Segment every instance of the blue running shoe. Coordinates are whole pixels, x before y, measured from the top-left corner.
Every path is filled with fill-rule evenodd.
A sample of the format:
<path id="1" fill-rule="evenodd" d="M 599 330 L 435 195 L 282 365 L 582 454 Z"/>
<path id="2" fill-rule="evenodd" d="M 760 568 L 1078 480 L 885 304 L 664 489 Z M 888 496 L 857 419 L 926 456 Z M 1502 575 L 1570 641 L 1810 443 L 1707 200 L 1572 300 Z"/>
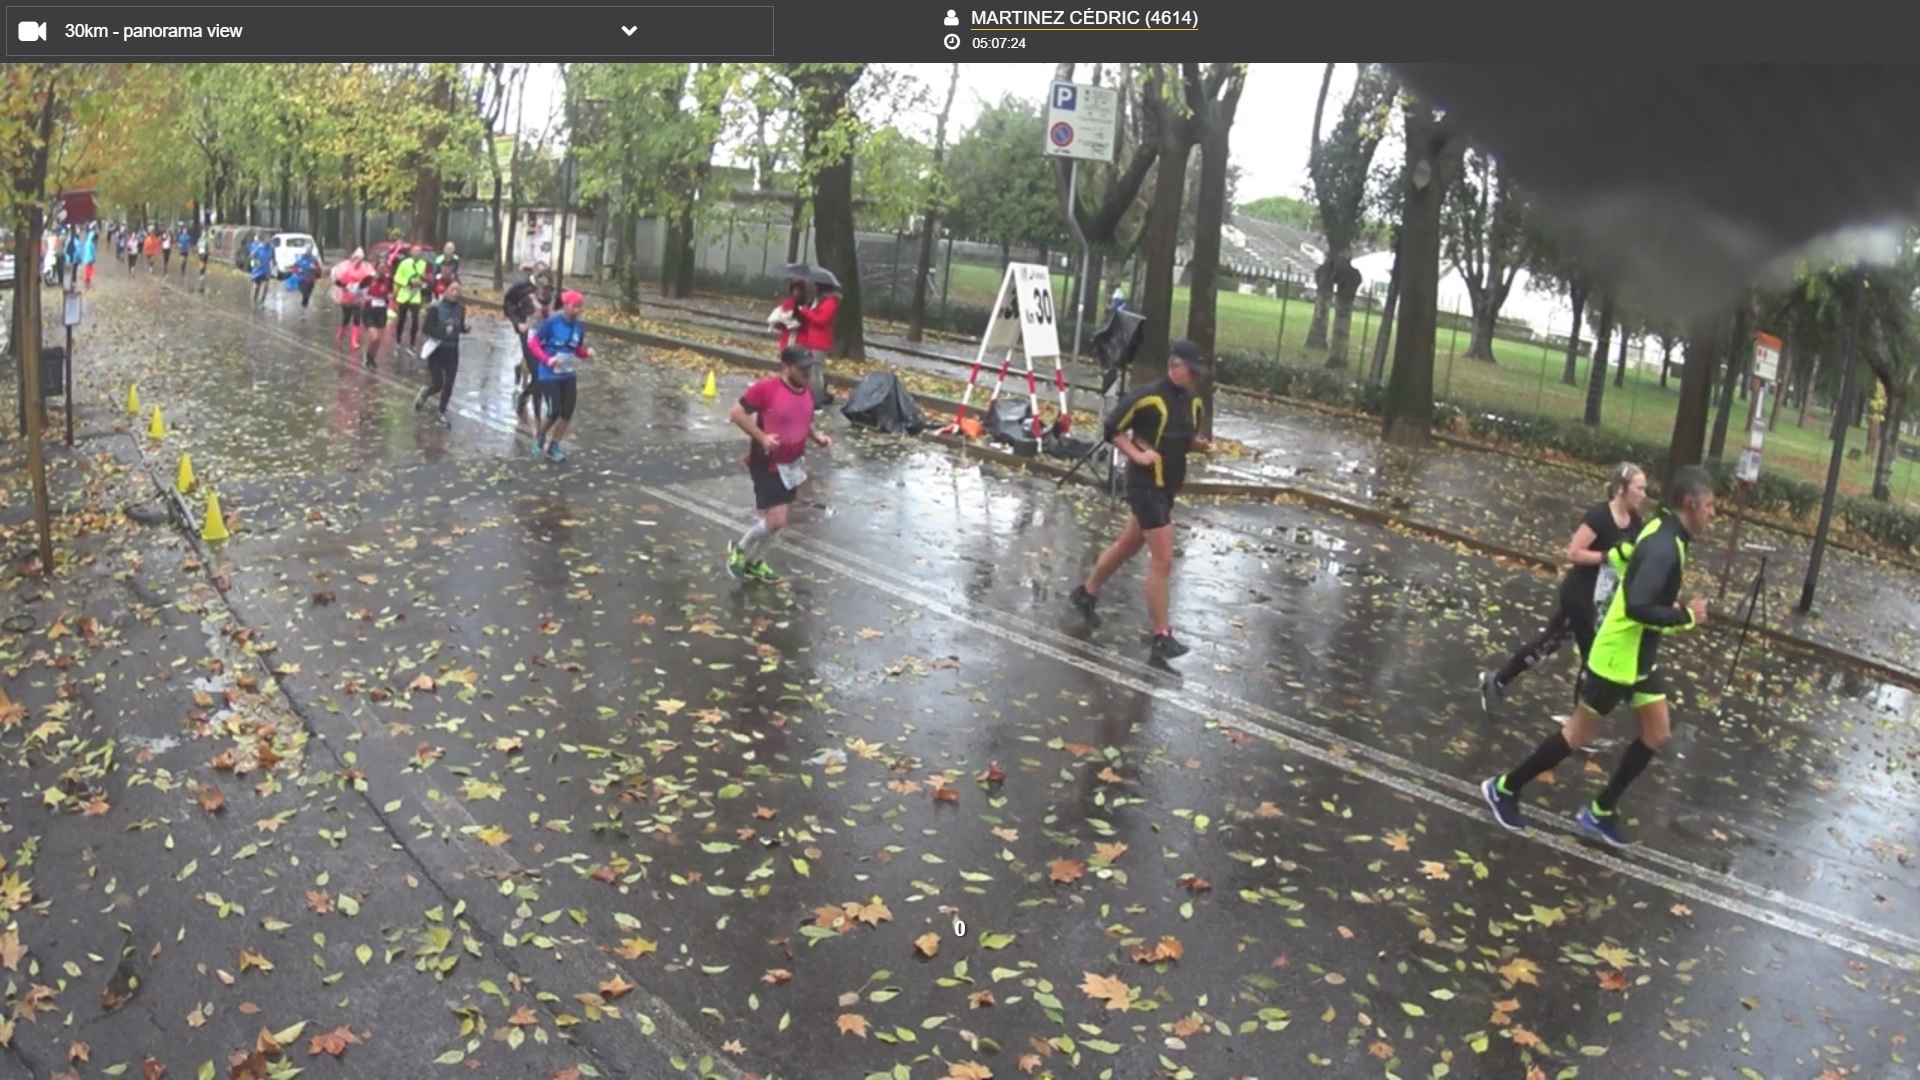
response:
<path id="1" fill-rule="evenodd" d="M 1496 776 L 1483 781 L 1481 788 L 1483 797 L 1499 824 L 1510 831 L 1522 832 L 1527 828 L 1518 797 L 1500 790 L 1499 783 L 1501 777 Z"/>
<path id="2" fill-rule="evenodd" d="M 1614 848 L 1626 848 L 1632 846 L 1633 842 L 1620 825 L 1617 814 L 1598 815 L 1594 813 L 1594 806 L 1590 803 L 1581 808 L 1575 816 L 1576 823 L 1584 834 L 1590 838 Z"/>

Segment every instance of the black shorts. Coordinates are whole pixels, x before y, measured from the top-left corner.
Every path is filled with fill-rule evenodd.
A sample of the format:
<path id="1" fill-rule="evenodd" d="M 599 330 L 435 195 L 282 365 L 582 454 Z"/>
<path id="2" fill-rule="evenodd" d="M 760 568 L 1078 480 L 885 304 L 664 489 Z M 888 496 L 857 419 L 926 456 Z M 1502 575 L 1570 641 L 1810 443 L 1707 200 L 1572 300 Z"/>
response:
<path id="1" fill-rule="evenodd" d="M 748 471 L 753 484 L 756 510 L 765 511 L 776 507 L 789 505 L 796 501 L 796 492 L 787 486 L 772 463 L 757 456 L 748 461 Z"/>
<path id="2" fill-rule="evenodd" d="M 551 419 L 568 421 L 572 419 L 577 401 L 577 379 L 570 377 L 543 381 L 538 384 L 546 404 L 546 411 Z"/>
<path id="3" fill-rule="evenodd" d="M 1601 677 L 1588 668 L 1582 671 L 1579 687 L 1579 700 L 1600 717 L 1609 715 L 1622 704 L 1629 704 L 1634 710 L 1666 699 L 1667 691 L 1663 679 L 1657 670 L 1634 684 L 1623 684 Z"/>
<path id="4" fill-rule="evenodd" d="M 386 326 L 388 317 L 388 308 L 368 306 L 362 309 L 362 325 L 366 328 L 376 330 L 382 329 Z"/>
<path id="5" fill-rule="evenodd" d="M 1145 532 L 1170 526 L 1177 493 L 1174 489 L 1129 484 L 1126 490 L 1127 503 L 1133 516 Z"/>

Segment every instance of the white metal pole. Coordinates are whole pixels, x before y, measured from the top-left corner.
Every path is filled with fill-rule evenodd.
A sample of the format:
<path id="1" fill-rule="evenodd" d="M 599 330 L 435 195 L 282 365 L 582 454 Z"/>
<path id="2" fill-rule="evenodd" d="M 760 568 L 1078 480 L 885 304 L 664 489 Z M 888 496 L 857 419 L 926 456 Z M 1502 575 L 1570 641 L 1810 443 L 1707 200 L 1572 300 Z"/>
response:
<path id="1" fill-rule="evenodd" d="M 1079 158 L 1071 162 L 1067 212 L 1070 228 L 1080 245 L 1081 258 L 1078 279 L 1078 287 L 1074 305 L 1075 313 L 1073 341 L 1069 359 L 1076 361 L 1080 359 L 1087 284 L 1086 278 L 1090 261 L 1090 247 L 1077 220 L 1077 177 L 1079 166 Z"/>

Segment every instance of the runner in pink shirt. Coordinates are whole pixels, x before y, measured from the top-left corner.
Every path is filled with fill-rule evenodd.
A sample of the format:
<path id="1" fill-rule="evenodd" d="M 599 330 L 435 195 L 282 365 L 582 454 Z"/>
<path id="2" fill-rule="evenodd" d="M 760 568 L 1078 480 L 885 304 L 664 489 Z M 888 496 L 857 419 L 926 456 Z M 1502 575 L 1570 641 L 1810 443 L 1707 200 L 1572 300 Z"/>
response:
<path id="1" fill-rule="evenodd" d="M 750 437 L 751 447 L 745 461 L 753 486 L 759 519 L 738 541 L 729 543 L 726 566 L 730 576 L 765 582 L 780 580 L 764 559 L 764 551 L 788 522 L 788 509 L 807 477 L 803 460 L 808 441 L 828 451 L 832 446 L 831 436 L 813 430 L 814 402 L 812 390 L 813 376 L 820 363 L 817 353 L 792 345 L 781 352 L 781 374 L 754 382 L 731 410 L 730 420 Z"/>

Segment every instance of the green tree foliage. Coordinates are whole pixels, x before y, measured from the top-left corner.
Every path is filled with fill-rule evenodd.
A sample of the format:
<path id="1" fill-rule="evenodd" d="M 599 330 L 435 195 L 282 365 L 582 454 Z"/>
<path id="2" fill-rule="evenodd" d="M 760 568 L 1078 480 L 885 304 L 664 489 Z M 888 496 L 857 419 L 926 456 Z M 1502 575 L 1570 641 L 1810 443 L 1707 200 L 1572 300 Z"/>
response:
<path id="1" fill-rule="evenodd" d="M 1275 195 L 1255 199 L 1242 204 L 1237 208 L 1237 212 L 1257 219 L 1308 231 L 1318 231 L 1319 225 L 1317 208 L 1306 200 L 1287 196 Z"/>
<path id="2" fill-rule="evenodd" d="M 1042 110 L 1039 101 L 1008 95 L 981 111 L 974 124 L 957 140 L 947 155 L 947 175 L 954 197 L 946 218 L 955 236 L 1010 248 L 1031 246 L 1060 250 L 1072 243 L 1059 205 L 1051 164 L 1041 151 Z"/>

